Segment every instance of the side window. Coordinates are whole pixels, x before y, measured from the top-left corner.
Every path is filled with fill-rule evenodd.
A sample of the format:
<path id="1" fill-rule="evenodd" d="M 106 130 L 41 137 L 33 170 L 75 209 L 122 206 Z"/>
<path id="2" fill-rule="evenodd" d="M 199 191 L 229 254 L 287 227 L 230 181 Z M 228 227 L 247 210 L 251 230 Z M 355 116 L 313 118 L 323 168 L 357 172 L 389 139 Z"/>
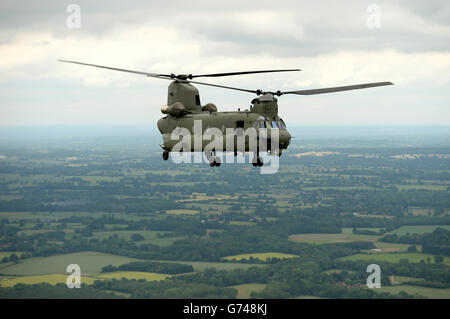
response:
<path id="1" fill-rule="evenodd" d="M 243 130 L 244 126 L 244 121 L 237 121 L 236 124 L 236 128 L 242 128 Z"/>
<path id="2" fill-rule="evenodd" d="M 271 128 L 270 122 L 269 121 L 265 121 L 266 128 Z"/>
<path id="3" fill-rule="evenodd" d="M 259 124 L 259 128 L 265 128 L 266 126 L 264 121 L 260 121 Z"/>
<path id="4" fill-rule="evenodd" d="M 237 136 L 242 136 L 244 132 L 244 121 L 236 121 Z M 240 129 L 242 130 L 239 130 Z"/>
<path id="5" fill-rule="evenodd" d="M 200 98 L 198 94 L 195 96 L 196 105 L 201 105 L 200 100 Z"/>

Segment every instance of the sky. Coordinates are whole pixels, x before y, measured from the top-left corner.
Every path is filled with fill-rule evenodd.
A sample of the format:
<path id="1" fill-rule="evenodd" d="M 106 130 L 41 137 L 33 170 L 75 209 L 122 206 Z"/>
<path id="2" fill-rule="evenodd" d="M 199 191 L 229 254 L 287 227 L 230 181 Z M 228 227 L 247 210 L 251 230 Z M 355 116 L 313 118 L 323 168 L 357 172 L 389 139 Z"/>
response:
<path id="1" fill-rule="evenodd" d="M 208 82 L 250 89 L 275 90 L 309 89 L 371 82 L 392 81 L 393 86 L 309 96 L 288 95 L 279 97 L 279 115 L 290 125 L 450 125 L 450 2 L 446 0 L 334 1 L 234 1 L 173 1 L 93 1 L 1 0 L 0 8 L 0 126 L 105 125 L 154 125 L 162 115 L 159 108 L 167 102 L 167 81 L 148 77 L 57 62 L 58 58 L 156 73 L 190 73 L 194 74 L 284 68 L 301 68 L 300 72 L 246 75 L 204 80 Z M 212 101 L 222 112 L 248 108 L 254 94 L 197 85 L 203 105 Z"/>

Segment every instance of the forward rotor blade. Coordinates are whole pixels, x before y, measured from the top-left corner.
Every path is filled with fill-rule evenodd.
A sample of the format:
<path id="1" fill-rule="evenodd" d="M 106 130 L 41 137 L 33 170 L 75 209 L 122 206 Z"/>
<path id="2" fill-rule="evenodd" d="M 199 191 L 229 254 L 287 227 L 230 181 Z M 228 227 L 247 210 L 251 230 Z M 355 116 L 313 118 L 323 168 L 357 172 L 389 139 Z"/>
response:
<path id="1" fill-rule="evenodd" d="M 117 68 L 99 65 L 80 62 L 75 61 L 63 60 L 59 59 L 58 61 L 61 62 L 77 64 L 87 66 L 89 66 L 118 71 L 131 73 L 145 75 L 151 77 L 160 78 L 158 79 L 174 80 L 173 75 L 163 74 L 159 74 L 139 71 L 124 69 Z M 213 84 L 194 81 L 183 80 L 179 80 L 179 82 L 190 83 L 216 87 L 229 89 L 253 93 L 257 94 L 258 91 L 254 90 L 250 90 L 232 87 Z"/>
<path id="2" fill-rule="evenodd" d="M 282 69 L 278 70 L 269 70 L 249 71 L 234 72 L 220 73 L 209 74 L 195 75 L 191 75 L 190 78 L 205 77 L 220 77 L 225 76 L 242 75 L 249 74 L 264 73 L 283 72 L 302 71 L 299 69 Z"/>
<path id="3" fill-rule="evenodd" d="M 61 62 L 77 64 L 82 65 L 89 66 L 106 69 L 117 71 L 132 73 L 137 74 L 145 75 L 150 77 L 163 78 L 171 80 L 171 75 L 164 74 L 160 74 L 145 72 L 132 70 L 124 69 L 117 68 L 99 65 L 86 63 L 79 62 L 75 61 L 63 60 L 59 59 L 58 61 Z"/>
<path id="4" fill-rule="evenodd" d="M 393 83 L 391 82 L 378 82 L 374 83 L 370 83 L 353 85 L 345 86 L 333 87 L 317 89 L 301 90 L 282 92 L 282 94 L 288 94 L 307 95 L 311 95 L 329 93 L 344 91 L 351 90 L 368 88 L 389 85 L 393 85 Z"/>

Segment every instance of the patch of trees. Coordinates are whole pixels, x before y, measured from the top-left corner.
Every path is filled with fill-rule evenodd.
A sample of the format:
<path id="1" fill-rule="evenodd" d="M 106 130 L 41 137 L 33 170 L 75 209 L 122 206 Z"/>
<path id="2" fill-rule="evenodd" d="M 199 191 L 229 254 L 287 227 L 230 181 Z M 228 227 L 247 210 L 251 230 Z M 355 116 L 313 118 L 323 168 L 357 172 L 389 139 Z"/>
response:
<path id="1" fill-rule="evenodd" d="M 382 235 L 387 231 L 384 229 L 380 229 L 379 231 L 367 229 L 361 229 L 353 228 L 352 231 L 353 234 L 368 235 L 372 235 L 376 236 L 378 235 Z"/>
<path id="2" fill-rule="evenodd" d="M 439 227 L 431 233 L 419 234 L 407 234 L 400 236 L 396 234 L 390 234 L 383 237 L 381 241 L 387 242 L 398 243 L 413 244 L 422 245 L 422 252 L 437 255 L 441 255 L 450 256 L 450 231 Z"/>
<path id="3" fill-rule="evenodd" d="M 424 261 L 417 263 L 410 263 L 407 259 L 403 259 L 398 263 L 382 262 L 373 260 L 373 262 L 379 264 L 382 271 L 382 277 L 394 275 L 418 278 L 423 278 L 425 281 L 439 283 L 443 283 L 450 287 L 450 267 L 443 264 L 433 264 Z M 330 269 L 335 268 L 356 271 L 365 270 L 369 262 L 367 261 L 357 260 L 355 261 L 334 261 L 329 264 Z"/>
<path id="4" fill-rule="evenodd" d="M 161 281 L 148 282 L 144 280 L 128 280 L 124 278 L 120 280 L 99 280 L 94 282 L 93 287 L 100 290 L 116 291 L 131 294 L 131 298 L 166 299 L 204 298 L 219 299 L 232 299 L 237 297 L 237 290 L 233 288 L 219 287 L 198 283 L 192 283 L 181 280 L 177 278 L 171 278 Z"/>
<path id="5" fill-rule="evenodd" d="M 106 292 L 84 284 L 83 283 L 80 289 L 68 289 L 66 284 L 62 284 L 52 285 L 45 283 L 30 285 L 21 284 L 17 284 L 13 287 L 8 288 L 0 287 L 0 299 L 37 299 L 35 298 L 44 299 L 117 299 L 122 297 L 110 292 Z"/>
<path id="6" fill-rule="evenodd" d="M 183 264 L 177 263 L 171 263 L 155 262 L 146 261 L 142 262 L 134 262 L 123 264 L 119 266 L 115 266 L 109 265 L 102 268 L 102 272 L 127 271 L 133 271 L 150 272 L 168 274 L 177 274 L 193 272 L 194 270 L 192 265 Z"/>

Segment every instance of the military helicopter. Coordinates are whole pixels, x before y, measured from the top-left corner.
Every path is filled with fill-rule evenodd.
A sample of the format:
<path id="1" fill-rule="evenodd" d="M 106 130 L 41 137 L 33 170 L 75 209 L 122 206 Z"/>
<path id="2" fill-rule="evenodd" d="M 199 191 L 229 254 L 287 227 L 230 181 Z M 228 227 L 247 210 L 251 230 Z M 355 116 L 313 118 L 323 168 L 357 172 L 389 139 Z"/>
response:
<path id="1" fill-rule="evenodd" d="M 291 139 L 285 123 L 278 115 L 278 108 L 277 97 L 288 94 L 303 95 L 312 95 L 383 86 L 394 84 L 390 82 L 378 82 L 325 88 L 288 91 L 274 91 L 252 90 L 191 80 L 202 77 L 218 77 L 265 73 L 302 71 L 298 69 L 290 69 L 247 71 L 205 74 L 162 74 L 131 70 L 67 60 L 57 60 L 63 62 L 143 75 L 154 78 L 163 79 L 172 81 L 168 87 L 167 105 L 162 106 L 161 111 L 166 116 L 158 120 L 157 125 L 163 139 L 163 144 L 159 146 L 163 149 L 163 160 L 169 159 L 169 152 L 173 151 L 177 141 L 172 139 L 171 135 L 174 130 L 181 127 L 192 131 L 196 120 L 201 120 L 202 125 L 201 132 L 211 127 L 220 129 L 223 133 L 225 129 L 231 128 L 237 131 L 255 127 L 256 132 L 265 131 L 268 137 L 266 149 L 260 151 L 266 151 L 273 155 L 281 156 L 283 150 L 287 149 Z M 212 102 L 201 106 L 199 90 L 191 84 L 196 84 L 251 93 L 258 96 L 251 101 L 250 109 L 227 112 L 218 112 L 217 108 Z M 255 153 L 252 162 L 252 166 L 261 166 L 265 163 L 259 153 L 260 149 L 251 149 L 246 139 L 244 149 L 237 149 L 237 143 L 234 143 L 234 155 L 236 156 L 238 151 Z M 209 154 L 205 153 L 211 166 L 221 166 L 221 161 L 213 149 Z M 275 129 L 278 134 L 278 147 L 272 147 L 271 142 L 271 129 Z M 200 148 L 195 149 L 191 147 L 190 150 L 203 152 L 210 140 L 202 140 Z"/>

